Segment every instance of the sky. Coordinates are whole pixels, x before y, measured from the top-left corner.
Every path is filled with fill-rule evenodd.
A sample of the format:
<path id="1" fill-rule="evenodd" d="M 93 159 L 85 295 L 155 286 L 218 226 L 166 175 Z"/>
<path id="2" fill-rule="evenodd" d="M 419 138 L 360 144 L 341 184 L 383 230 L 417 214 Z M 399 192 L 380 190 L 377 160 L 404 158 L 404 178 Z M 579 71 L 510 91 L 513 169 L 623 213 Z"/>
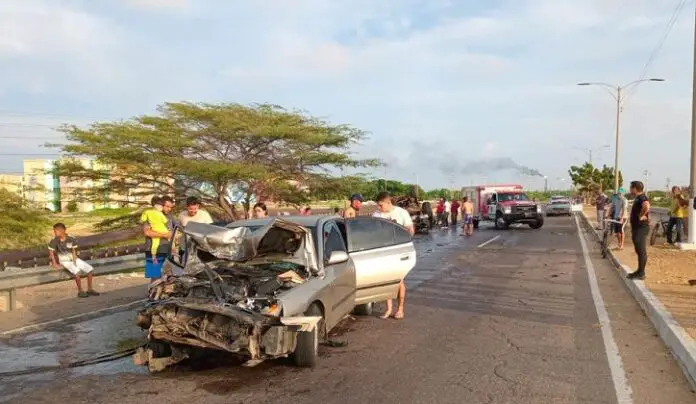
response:
<path id="1" fill-rule="evenodd" d="M 513 181 L 537 189 L 545 182 L 541 176 L 521 175 L 538 172 L 547 177 L 551 188 L 568 187 L 568 167 L 585 162 L 592 147 L 594 164 L 614 165 L 615 102 L 603 88 L 575 85 L 586 81 L 624 84 L 640 78 L 657 77 L 667 81 L 644 83 L 628 92 L 621 118 L 620 166 L 626 180 L 641 179 L 648 170 L 648 188 L 665 188 L 668 177 L 673 185 L 689 182 L 694 3 L 677 0 L 291 0 L 1 0 L 0 5 L 0 149 L 0 173 L 20 172 L 22 158 L 45 158 L 54 151 L 42 145 L 61 140 L 54 128 L 61 123 L 88 124 L 96 120 L 118 120 L 155 111 L 157 105 L 168 101 L 270 103 L 304 110 L 337 124 L 349 124 L 368 132 L 370 137 L 355 149 L 356 157 L 379 157 L 388 165 L 369 173 L 375 177 L 390 177 L 429 188 Z M 678 4 L 686 3 L 665 40 L 668 24 Z"/>

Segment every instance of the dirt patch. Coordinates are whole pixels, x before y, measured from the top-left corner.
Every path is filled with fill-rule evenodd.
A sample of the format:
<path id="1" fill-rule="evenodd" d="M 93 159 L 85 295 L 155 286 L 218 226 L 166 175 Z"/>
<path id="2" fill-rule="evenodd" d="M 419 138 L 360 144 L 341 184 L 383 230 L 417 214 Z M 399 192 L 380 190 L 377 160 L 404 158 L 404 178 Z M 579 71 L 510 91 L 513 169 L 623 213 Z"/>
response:
<path id="1" fill-rule="evenodd" d="M 645 284 L 672 314 L 675 318 L 686 330 L 692 338 L 696 339 L 696 286 L 689 286 L 689 280 L 696 279 L 696 251 L 682 251 L 675 247 L 663 244 L 664 240 L 659 240 L 655 246 L 648 246 L 648 260 Z M 616 241 L 614 237 L 611 245 L 615 256 L 620 262 L 633 269 L 637 269 L 637 259 L 631 239 L 631 230 L 628 225 L 625 230 L 625 245 L 623 250 L 616 250 Z M 586 209 L 585 213 L 594 227 L 596 226 L 595 211 Z"/>

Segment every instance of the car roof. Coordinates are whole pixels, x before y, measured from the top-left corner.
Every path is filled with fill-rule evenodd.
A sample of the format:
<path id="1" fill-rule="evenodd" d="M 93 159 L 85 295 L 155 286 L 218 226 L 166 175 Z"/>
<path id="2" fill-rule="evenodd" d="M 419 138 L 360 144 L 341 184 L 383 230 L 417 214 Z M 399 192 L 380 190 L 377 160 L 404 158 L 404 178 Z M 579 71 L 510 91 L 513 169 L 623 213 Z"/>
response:
<path id="1" fill-rule="evenodd" d="M 330 215 L 316 215 L 304 216 L 295 215 L 291 216 L 271 216 L 264 218 L 243 220 L 232 222 L 225 227 L 258 226 L 262 226 L 267 224 L 276 219 L 280 219 L 306 227 L 316 227 L 321 222 L 331 219 L 339 218 L 338 216 Z"/>

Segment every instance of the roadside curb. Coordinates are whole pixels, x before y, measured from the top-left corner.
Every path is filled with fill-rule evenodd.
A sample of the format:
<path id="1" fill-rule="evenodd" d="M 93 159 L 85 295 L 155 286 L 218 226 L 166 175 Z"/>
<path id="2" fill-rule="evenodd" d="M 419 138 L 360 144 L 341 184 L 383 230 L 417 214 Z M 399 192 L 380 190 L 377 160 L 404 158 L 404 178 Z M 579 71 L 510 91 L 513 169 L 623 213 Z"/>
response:
<path id="1" fill-rule="evenodd" d="M 630 268 L 620 263 L 611 250 L 609 250 L 609 259 L 618 271 L 625 285 L 653 324 L 661 338 L 670 350 L 682 369 L 693 389 L 696 390 L 696 342 L 674 318 L 659 300 L 645 285 L 643 281 L 627 280 L 626 275 L 631 272 Z M 584 212 L 580 212 L 585 226 L 589 228 L 597 241 L 600 241 L 600 236 L 594 229 Z"/>

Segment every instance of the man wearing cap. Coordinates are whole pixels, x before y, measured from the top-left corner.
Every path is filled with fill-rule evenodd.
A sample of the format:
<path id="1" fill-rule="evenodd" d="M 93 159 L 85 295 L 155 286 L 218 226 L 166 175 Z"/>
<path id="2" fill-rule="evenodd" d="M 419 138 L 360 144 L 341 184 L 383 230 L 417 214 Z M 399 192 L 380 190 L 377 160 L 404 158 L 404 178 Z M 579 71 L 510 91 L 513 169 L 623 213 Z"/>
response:
<path id="1" fill-rule="evenodd" d="M 350 206 L 344 210 L 343 217 L 346 218 L 352 218 L 357 216 L 361 207 L 363 200 L 363 198 L 361 194 L 356 193 L 356 194 L 351 195 L 350 200 L 349 198 Z"/>
<path id="2" fill-rule="evenodd" d="M 615 192 L 612 198 L 611 209 L 611 218 L 622 223 L 612 223 L 614 233 L 617 235 L 618 249 L 621 250 L 624 246 L 624 229 L 627 217 L 627 201 L 624 195 L 625 191 L 622 187 L 619 190 Z"/>

